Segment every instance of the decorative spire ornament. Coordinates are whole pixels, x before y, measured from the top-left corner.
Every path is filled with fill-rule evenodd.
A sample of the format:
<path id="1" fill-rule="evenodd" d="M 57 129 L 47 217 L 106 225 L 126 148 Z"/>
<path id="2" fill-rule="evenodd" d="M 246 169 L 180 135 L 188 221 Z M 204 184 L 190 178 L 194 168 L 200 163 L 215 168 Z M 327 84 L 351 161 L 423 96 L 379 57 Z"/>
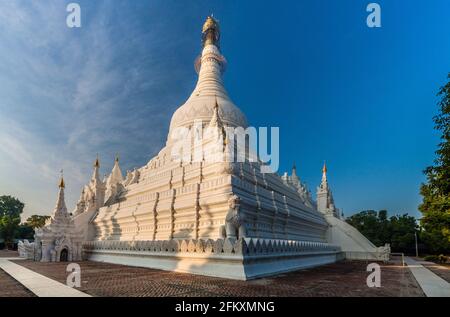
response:
<path id="1" fill-rule="evenodd" d="M 223 125 L 220 118 L 219 111 L 219 106 L 217 98 L 217 96 L 215 96 L 215 104 L 213 110 L 213 115 L 210 122 L 210 126 L 213 127 L 222 127 Z"/>
<path id="2" fill-rule="evenodd" d="M 327 186 L 327 168 L 325 160 L 324 163 L 322 170 L 323 175 L 322 176 L 322 182 L 321 186 Z"/>
<path id="3" fill-rule="evenodd" d="M 63 171 L 62 168 L 60 172 L 61 176 L 59 185 L 59 189 L 60 188 L 64 189 L 65 187 L 65 183 L 63 177 Z"/>
<path id="4" fill-rule="evenodd" d="M 100 166 L 99 160 L 99 156 L 97 152 L 96 160 L 94 164 L 95 169 L 96 168 L 99 168 Z"/>
<path id="5" fill-rule="evenodd" d="M 91 180 L 92 183 L 101 183 L 100 176 L 99 177 L 99 172 L 100 164 L 98 152 L 96 158 L 94 165 L 93 164 L 94 169 L 93 174 Z"/>
<path id="6" fill-rule="evenodd" d="M 64 193 L 65 183 L 63 177 L 63 170 L 60 171 L 61 175 L 60 181 L 58 187 L 59 187 L 59 191 L 57 200 L 55 208 L 52 216 L 53 220 L 55 220 L 59 221 L 60 219 L 68 217 L 68 214 L 66 206 L 64 197 Z"/>
<path id="7" fill-rule="evenodd" d="M 297 173 L 295 161 L 293 164 L 292 171 L 292 175 L 293 177 L 297 177 Z"/>
<path id="8" fill-rule="evenodd" d="M 214 45 L 218 48 L 220 47 L 219 43 L 220 37 L 220 29 L 219 25 L 218 20 L 215 19 L 212 14 L 208 16 L 203 26 L 202 31 L 202 37 L 203 47 L 207 46 L 208 45 Z"/>

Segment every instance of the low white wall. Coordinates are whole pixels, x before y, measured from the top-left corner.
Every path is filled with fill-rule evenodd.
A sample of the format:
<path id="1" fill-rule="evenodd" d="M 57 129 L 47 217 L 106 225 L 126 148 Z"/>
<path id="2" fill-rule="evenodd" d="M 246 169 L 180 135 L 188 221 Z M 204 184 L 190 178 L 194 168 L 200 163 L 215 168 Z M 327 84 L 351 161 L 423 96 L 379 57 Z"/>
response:
<path id="1" fill-rule="evenodd" d="M 240 280 L 248 280 L 282 273 L 292 271 L 314 267 L 335 262 L 342 258 L 339 252 L 312 252 L 300 254 L 272 255 L 263 255 L 247 257 L 242 255 L 228 256 L 204 256 L 195 254 L 183 253 L 179 253 L 170 255 L 166 254 L 157 254 L 149 252 L 140 251 L 136 252 L 124 251 L 109 251 L 99 250 L 87 252 L 87 258 L 92 261 L 104 262 L 132 266 L 151 268 L 163 270 L 225 278 Z"/>
<path id="2" fill-rule="evenodd" d="M 190 240 L 140 241 L 104 241 L 86 242 L 84 246 L 85 257 L 89 260 L 165 270 L 241 280 L 247 280 L 336 262 L 344 257 L 340 248 L 326 243 L 299 241 L 275 240 L 244 238 L 246 239 Z"/>

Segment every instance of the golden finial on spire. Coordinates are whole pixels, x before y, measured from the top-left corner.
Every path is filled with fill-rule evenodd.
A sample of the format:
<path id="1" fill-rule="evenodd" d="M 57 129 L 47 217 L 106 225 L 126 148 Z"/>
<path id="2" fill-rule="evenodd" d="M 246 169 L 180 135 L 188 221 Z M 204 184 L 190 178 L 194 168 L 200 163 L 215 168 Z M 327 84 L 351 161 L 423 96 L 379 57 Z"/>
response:
<path id="1" fill-rule="evenodd" d="M 207 17 L 202 29 L 203 34 L 204 33 L 210 29 L 216 29 L 217 31 L 219 30 L 219 26 L 218 22 L 213 16 L 213 14 L 211 14 L 211 15 Z"/>
<path id="2" fill-rule="evenodd" d="M 219 47 L 220 31 L 220 29 L 218 21 L 212 15 L 208 16 L 203 26 L 202 31 L 203 35 L 202 37 L 203 41 L 203 45 L 204 47 L 210 44 L 214 45 L 218 47 Z"/>
<path id="3" fill-rule="evenodd" d="M 63 177 L 63 170 L 60 171 L 61 175 L 59 186 L 59 188 L 63 188 L 61 189 L 65 188 L 65 185 Z"/>
<path id="4" fill-rule="evenodd" d="M 100 166 L 98 153 L 97 152 L 96 162 L 95 160 L 94 166 L 95 168 L 99 168 Z"/>
<path id="5" fill-rule="evenodd" d="M 325 175 L 327 172 L 326 162 L 324 160 L 324 163 L 322 171 Z"/>

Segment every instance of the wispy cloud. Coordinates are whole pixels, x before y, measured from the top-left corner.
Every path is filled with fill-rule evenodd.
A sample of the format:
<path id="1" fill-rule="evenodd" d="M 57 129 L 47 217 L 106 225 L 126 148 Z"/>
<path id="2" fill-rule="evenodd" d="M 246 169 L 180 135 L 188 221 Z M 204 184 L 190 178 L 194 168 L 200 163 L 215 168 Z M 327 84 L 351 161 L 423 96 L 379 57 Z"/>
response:
<path id="1" fill-rule="evenodd" d="M 106 172 L 112 164 L 114 153 L 120 152 L 125 169 L 144 164 L 163 144 L 169 120 L 176 102 L 182 100 L 183 96 L 176 93 L 168 94 L 167 88 L 175 78 L 185 75 L 182 69 L 168 72 L 170 57 L 160 48 L 165 45 L 169 51 L 171 45 L 158 36 L 158 29 L 165 26 L 155 24 L 155 31 L 142 30 L 135 18 L 133 8 L 128 10 L 122 6 L 107 6 L 102 2 L 81 2 L 84 21 L 81 29 L 70 29 L 65 26 L 66 4 L 62 1 L 1 1 L 0 6 L 0 114 L 0 194 L 12 194 L 20 197 L 27 204 L 25 216 L 34 213 L 49 213 L 53 207 L 55 196 L 55 184 L 60 169 L 64 168 L 68 186 L 67 198 L 69 206 L 73 207 L 82 185 L 88 180 L 93 159 L 98 152 L 102 156 Z M 126 21 L 113 19 L 120 13 Z"/>

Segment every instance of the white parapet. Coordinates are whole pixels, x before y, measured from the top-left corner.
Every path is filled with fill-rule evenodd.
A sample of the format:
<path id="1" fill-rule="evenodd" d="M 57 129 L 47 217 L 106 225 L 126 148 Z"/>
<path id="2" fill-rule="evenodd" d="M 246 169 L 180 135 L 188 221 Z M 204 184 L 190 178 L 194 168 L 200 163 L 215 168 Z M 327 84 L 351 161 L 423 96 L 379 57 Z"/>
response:
<path id="1" fill-rule="evenodd" d="M 248 280 L 295 270 L 307 268 L 335 262 L 343 258 L 340 248 L 326 243 L 281 240 L 259 239 L 242 239 L 236 240 L 227 238 L 214 240 L 176 240 L 154 241 L 107 241 L 85 242 L 84 247 L 84 252 L 87 259 L 97 261 L 187 273 L 241 280 Z"/>

